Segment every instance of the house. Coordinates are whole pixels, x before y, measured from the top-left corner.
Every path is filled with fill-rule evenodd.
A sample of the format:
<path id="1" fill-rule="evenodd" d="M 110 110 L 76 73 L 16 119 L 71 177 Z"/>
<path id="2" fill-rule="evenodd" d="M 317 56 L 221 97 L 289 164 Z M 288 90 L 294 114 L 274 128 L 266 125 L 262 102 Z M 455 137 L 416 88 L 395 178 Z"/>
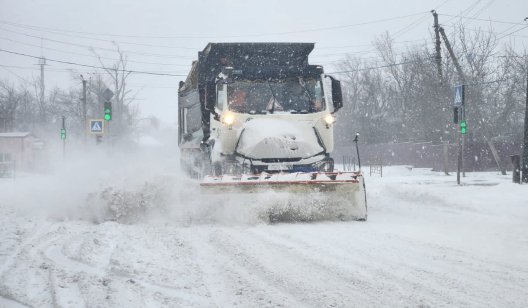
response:
<path id="1" fill-rule="evenodd" d="M 38 168 L 39 157 L 44 146 L 44 143 L 39 139 L 35 137 L 28 132 L 5 132 L 0 134 L 0 164 L 4 166 L 4 169 L 16 166 L 16 170 L 23 171 L 36 171 Z"/>

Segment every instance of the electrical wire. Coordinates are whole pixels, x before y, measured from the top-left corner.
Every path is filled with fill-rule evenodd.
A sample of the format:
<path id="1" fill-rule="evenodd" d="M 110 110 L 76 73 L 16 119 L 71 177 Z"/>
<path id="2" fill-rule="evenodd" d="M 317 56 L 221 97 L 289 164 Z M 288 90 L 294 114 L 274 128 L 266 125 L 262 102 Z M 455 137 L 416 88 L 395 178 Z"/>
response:
<path id="1" fill-rule="evenodd" d="M 445 14 L 439 14 L 437 15 L 447 16 L 464 19 L 475 20 L 488 22 L 497 23 L 507 24 L 514 25 L 526 25 L 523 23 L 514 22 L 508 21 L 504 21 L 489 19 L 474 18 L 466 16 L 460 15 L 455 15 L 447 14 L 443 13 Z"/>
<path id="2" fill-rule="evenodd" d="M 343 25 L 339 25 L 327 27 L 299 30 L 279 32 L 274 32 L 240 35 L 212 36 L 152 36 L 130 35 L 114 34 L 100 33 L 76 31 L 44 27 L 31 26 L 2 20 L 0 20 L 0 23 L 8 24 L 16 26 L 54 31 L 89 35 L 93 35 L 111 37 L 141 38 L 156 39 L 209 39 L 232 38 L 255 37 L 300 33 L 324 31 L 346 28 L 378 23 L 401 19 L 423 14 L 427 14 L 430 12 L 420 12 L 416 13 L 395 17 L 380 19 L 358 23 Z"/>
<path id="3" fill-rule="evenodd" d="M 73 46 L 90 49 L 94 49 L 115 52 L 115 49 L 106 48 L 100 47 L 95 47 L 87 45 L 80 44 L 47 38 L 41 36 L 37 36 L 10 30 L 4 28 L 0 28 L 1 30 L 21 35 L 25 36 L 39 39 L 65 45 Z M 140 55 L 147 56 L 151 56 L 163 58 L 171 58 L 188 59 L 192 59 L 192 58 L 179 55 L 154 54 L 148 53 L 131 51 L 127 51 L 127 53 Z"/>
<path id="4" fill-rule="evenodd" d="M 378 69 L 391 67 L 414 63 L 423 61 L 422 60 L 422 58 L 420 61 L 416 60 L 410 61 L 405 61 L 397 63 L 379 66 L 374 67 L 370 67 L 353 70 L 340 71 L 330 72 L 327 74 L 341 74 L 346 73 L 363 71 L 372 70 Z"/>
<path id="5" fill-rule="evenodd" d="M 26 79 L 15 73 L 8 68 L 10 66 L 0 65 L 0 67 L 7 71 L 9 73 L 15 76 L 21 80 L 28 83 L 30 82 Z"/>
<path id="6" fill-rule="evenodd" d="M 528 28 L 528 25 L 525 25 L 525 26 L 521 28 L 507 34 L 499 37 L 498 36 L 497 40 L 500 40 L 515 33 L 525 29 Z"/>
<path id="7" fill-rule="evenodd" d="M 162 76 L 179 77 L 184 77 L 188 75 L 177 74 L 162 73 L 143 71 L 136 70 L 114 69 L 110 69 L 119 72 L 131 73 L 142 74 Z M 97 66 L 77 63 L 75 62 L 65 61 L 46 58 L 47 61 L 73 65 L 92 68 L 101 69 L 105 69 L 103 70 L 109 69 L 102 66 Z M 4 49 L 0 49 L 1 53 L 2 52 L 18 55 L 37 59 L 41 59 L 42 57 L 35 56 L 17 52 L 9 51 Z"/>
<path id="8" fill-rule="evenodd" d="M 37 47 L 42 49 L 47 50 L 63 53 L 99 59 L 114 61 L 120 61 L 119 59 L 104 57 L 100 57 L 96 55 L 92 55 L 74 52 L 72 51 L 62 50 L 49 47 L 38 46 L 38 45 L 28 43 L 10 39 L 4 37 L 0 37 L 0 41 L 1 40 L 9 41 L 14 43 L 28 46 Z M 127 62 L 141 64 L 159 65 L 166 66 L 175 66 L 188 67 L 190 64 L 178 64 L 166 63 L 152 62 L 136 61 L 127 59 Z"/>

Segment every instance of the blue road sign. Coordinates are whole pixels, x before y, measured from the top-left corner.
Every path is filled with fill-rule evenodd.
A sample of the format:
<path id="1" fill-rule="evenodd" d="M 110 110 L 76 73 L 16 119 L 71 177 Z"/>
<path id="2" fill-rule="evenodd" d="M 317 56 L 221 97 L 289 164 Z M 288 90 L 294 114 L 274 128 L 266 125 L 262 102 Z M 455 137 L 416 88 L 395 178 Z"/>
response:
<path id="1" fill-rule="evenodd" d="M 465 100 L 464 94 L 465 86 L 463 85 L 458 85 L 454 87 L 454 98 L 453 107 L 460 107 L 464 105 L 464 98 Z"/>
<path id="2" fill-rule="evenodd" d="M 98 119 L 94 120 L 90 120 L 90 132 L 93 134 L 103 134 L 104 130 L 104 120 L 102 119 Z"/>

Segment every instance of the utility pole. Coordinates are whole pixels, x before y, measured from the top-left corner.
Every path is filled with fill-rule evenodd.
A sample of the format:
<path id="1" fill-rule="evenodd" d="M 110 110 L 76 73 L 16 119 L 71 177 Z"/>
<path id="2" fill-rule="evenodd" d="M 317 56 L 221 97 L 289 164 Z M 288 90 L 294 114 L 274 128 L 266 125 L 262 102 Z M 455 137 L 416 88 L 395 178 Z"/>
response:
<path id="1" fill-rule="evenodd" d="M 466 85 L 466 78 L 455 54 L 447 37 L 443 28 L 439 26 L 438 29 L 446 46 L 456 68 L 462 85 Z M 460 175 L 461 169 L 465 177 L 463 156 L 465 139 L 464 135 L 457 133 L 457 143 L 458 147 L 457 162 L 457 184 L 460 184 Z M 455 109 L 455 112 L 458 112 L 460 120 L 465 123 L 466 120 L 465 115 L 465 104 Z"/>
<path id="2" fill-rule="evenodd" d="M 83 115 L 83 123 L 84 137 L 84 141 L 86 141 L 87 135 L 87 106 L 86 87 L 86 82 L 87 82 L 84 78 L 82 74 L 80 76 L 82 80 L 83 88 L 83 96 L 82 100 L 83 102 L 83 109 L 82 107 Z"/>
<path id="3" fill-rule="evenodd" d="M 39 58 L 39 64 L 41 69 L 40 88 L 40 98 L 41 104 L 44 100 L 45 91 L 44 72 L 44 67 L 46 64 L 46 58 L 44 58 L 43 56 Z"/>
<path id="4" fill-rule="evenodd" d="M 462 83 L 462 84 L 466 84 L 466 78 L 456 56 L 455 55 L 448 39 L 443 28 L 444 27 L 439 26 L 438 29 L 442 37 L 450 55 L 456 68 Z"/>
<path id="5" fill-rule="evenodd" d="M 438 15 L 434 9 L 430 12 L 433 14 L 434 20 L 435 40 L 435 46 L 436 54 L 435 58 L 437 66 L 439 79 L 441 83 L 443 78 L 443 75 L 442 77 L 441 56 L 441 46 L 440 35 L 439 30 Z"/>
<path id="6" fill-rule="evenodd" d="M 528 183 L 528 67 L 527 65 L 526 83 L 527 81 L 526 94 L 526 105 L 525 109 L 524 130 L 524 141 L 523 148 L 522 171 L 522 182 L 524 183 Z"/>

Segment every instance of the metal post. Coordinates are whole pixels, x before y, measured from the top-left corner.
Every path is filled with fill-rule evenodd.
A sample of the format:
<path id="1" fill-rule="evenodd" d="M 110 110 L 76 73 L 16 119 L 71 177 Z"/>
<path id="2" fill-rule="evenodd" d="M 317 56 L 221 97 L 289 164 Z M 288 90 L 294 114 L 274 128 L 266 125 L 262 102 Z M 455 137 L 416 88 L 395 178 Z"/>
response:
<path id="1" fill-rule="evenodd" d="M 513 172 L 512 179 L 513 183 L 521 183 L 520 178 L 521 178 L 520 173 L 520 155 L 510 155 L 510 157 L 512 161 L 513 168 Z"/>
<path id="2" fill-rule="evenodd" d="M 460 131 L 461 137 L 461 162 L 462 176 L 465 177 L 466 177 L 465 170 L 464 158 L 465 148 L 465 134 L 461 134 L 461 132 Z M 465 104 L 461 106 L 462 117 L 462 121 L 466 122 L 465 109 Z"/>
<path id="3" fill-rule="evenodd" d="M 462 152 L 461 139 L 461 135 L 457 128 L 456 136 L 457 134 L 457 184 L 460 185 L 460 177 L 462 161 Z"/>
<path id="4" fill-rule="evenodd" d="M 66 146 L 65 147 L 66 143 L 66 139 L 65 138 L 61 141 L 63 141 L 63 159 L 65 158 L 66 154 L 66 148 L 65 150 Z M 66 130 L 65 129 L 65 116 L 62 116 L 62 129 Z"/>
<path id="5" fill-rule="evenodd" d="M 443 158 L 444 166 L 444 171 L 445 175 L 449 175 L 449 157 L 448 159 L 449 151 L 448 144 L 445 140 L 443 143 L 443 150 L 444 160 Z"/>
<path id="6" fill-rule="evenodd" d="M 527 84 L 526 93 L 526 105 L 525 109 L 524 130 L 524 140 L 523 149 L 522 170 L 522 182 L 524 183 L 528 183 L 528 66 L 527 69 L 527 73 L 526 80 Z"/>
<path id="7" fill-rule="evenodd" d="M 358 144 L 358 140 L 359 134 L 360 133 L 356 132 L 356 135 L 354 140 L 353 141 L 356 145 L 357 156 L 358 160 L 358 170 L 361 171 L 361 165 L 359 151 Z"/>
<path id="8" fill-rule="evenodd" d="M 86 142 L 87 134 L 87 129 L 86 131 L 87 123 L 87 106 L 86 87 L 86 82 L 87 82 L 83 77 L 83 75 L 80 75 L 82 79 L 83 89 L 83 100 L 82 98 L 83 104 L 83 109 L 82 107 L 83 115 L 83 123 L 84 139 Z"/>
<path id="9" fill-rule="evenodd" d="M 462 173 L 462 177 L 466 177 L 465 170 L 465 159 L 464 161 L 465 145 L 466 138 L 465 134 L 462 134 L 461 129 L 459 129 L 459 133 L 461 136 L 461 155 L 460 162 L 461 166 L 460 166 Z M 461 114 L 460 113 L 460 118 L 462 122 L 467 123 L 466 120 L 466 110 L 467 101 L 466 103 L 467 97 L 466 92 L 468 87 L 464 85 L 463 88 L 463 99 L 464 103 L 462 105 L 459 109 Z"/>

